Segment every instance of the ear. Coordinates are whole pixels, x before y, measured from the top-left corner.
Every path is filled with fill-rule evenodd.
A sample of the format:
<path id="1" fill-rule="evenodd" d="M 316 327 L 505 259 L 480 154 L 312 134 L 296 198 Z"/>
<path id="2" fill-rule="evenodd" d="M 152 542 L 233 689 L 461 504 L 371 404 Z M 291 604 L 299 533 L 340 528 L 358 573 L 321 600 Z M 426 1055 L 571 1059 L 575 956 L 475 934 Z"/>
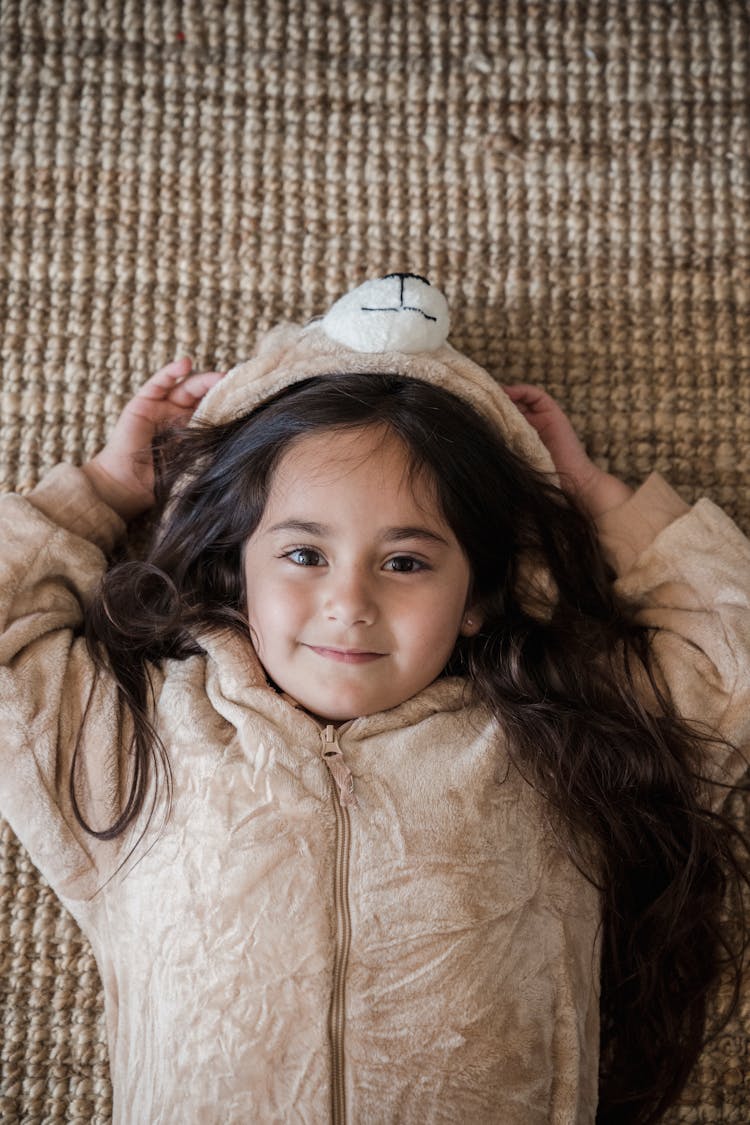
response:
<path id="1" fill-rule="evenodd" d="M 462 618 L 461 626 L 459 632 L 461 636 L 469 637 L 477 635 L 481 628 L 483 623 L 483 616 L 478 605 L 467 607 Z"/>

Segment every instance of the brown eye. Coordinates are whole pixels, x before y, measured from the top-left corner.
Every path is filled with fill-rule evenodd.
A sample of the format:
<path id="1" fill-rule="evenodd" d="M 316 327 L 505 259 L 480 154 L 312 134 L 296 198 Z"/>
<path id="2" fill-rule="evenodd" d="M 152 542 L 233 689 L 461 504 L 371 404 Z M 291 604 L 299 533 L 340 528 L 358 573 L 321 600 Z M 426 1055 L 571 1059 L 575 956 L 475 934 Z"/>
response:
<path id="1" fill-rule="evenodd" d="M 391 558 L 386 564 L 386 568 L 397 573 L 412 573 L 427 569 L 426 564 L 411 556 L 404 555 Z"/>
<path id="2" fill-rule="evenodd" d="M 285 553 L 283 557 L 288 559 L 297 566 L 304 567 L 317 567 L 325 564 L 325 560 L 320 552 L 311 548 L 301 547 L 303 548 L 297 548 Z"/>

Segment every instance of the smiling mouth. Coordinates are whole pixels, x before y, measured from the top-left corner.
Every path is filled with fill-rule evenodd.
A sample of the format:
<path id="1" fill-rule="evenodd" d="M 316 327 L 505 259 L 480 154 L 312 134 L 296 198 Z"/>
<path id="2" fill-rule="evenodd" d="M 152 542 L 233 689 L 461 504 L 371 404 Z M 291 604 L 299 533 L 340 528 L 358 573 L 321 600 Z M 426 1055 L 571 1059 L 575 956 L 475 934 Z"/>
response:
<path id="1" fill-rule="evenodd" d="M 383 653 L 359 650 L 354 650 L 340 649 L 321 646 L 307 645 L 310 650 L 323 658 L 343 663 L 356 664 L 361 664 L 371 662 L 381 658 L 386 655 Z"/>

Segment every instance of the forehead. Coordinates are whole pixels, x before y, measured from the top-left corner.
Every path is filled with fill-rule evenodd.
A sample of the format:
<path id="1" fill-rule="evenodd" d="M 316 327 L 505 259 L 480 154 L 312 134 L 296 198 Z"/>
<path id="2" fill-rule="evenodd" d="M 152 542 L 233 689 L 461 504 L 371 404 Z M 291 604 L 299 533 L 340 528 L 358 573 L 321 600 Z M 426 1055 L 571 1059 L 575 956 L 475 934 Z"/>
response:
<path id="1" fill-rule="evenodd" d="M 318 432 L 297 439 L 281 458 L 273 477 L 268 502 L 275 504 L 303 499 L 319 499 L 321 495 L 339 493 L 361 493 L 369 499 L 389 497 L 395 501 L 433 511 L 439 508 L 435 483 L 427 469 L 419 465 L 405 445 L 388 427 L 371 426 Z"/>

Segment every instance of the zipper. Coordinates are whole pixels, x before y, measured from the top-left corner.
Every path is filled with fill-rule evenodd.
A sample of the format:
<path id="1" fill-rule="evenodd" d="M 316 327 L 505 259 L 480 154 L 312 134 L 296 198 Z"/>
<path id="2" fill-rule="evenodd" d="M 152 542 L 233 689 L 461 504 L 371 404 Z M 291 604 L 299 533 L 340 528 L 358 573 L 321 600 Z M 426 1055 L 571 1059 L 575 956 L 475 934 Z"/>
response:
<path id="1" fill-rule="evenodd" d="M 348 888 L 350 845 L 350 809 L 358 804 L 354 791 L 353 776 L 344 762 L 335 727 L 328 725 L 320 732 L 323 745 L 322 755 L 334 783 L 333 801 L 336 819 L 336 840 L 334 874 L 334 900 L 336 919 L 336 934 L 332 993 L 329 1017 L 329 1026 L 332 1054 L 332 1125 L 346 1125 L 345 1061 L 344 1044 L 345 1020 L 345 987 L 351 935 Z"/>

